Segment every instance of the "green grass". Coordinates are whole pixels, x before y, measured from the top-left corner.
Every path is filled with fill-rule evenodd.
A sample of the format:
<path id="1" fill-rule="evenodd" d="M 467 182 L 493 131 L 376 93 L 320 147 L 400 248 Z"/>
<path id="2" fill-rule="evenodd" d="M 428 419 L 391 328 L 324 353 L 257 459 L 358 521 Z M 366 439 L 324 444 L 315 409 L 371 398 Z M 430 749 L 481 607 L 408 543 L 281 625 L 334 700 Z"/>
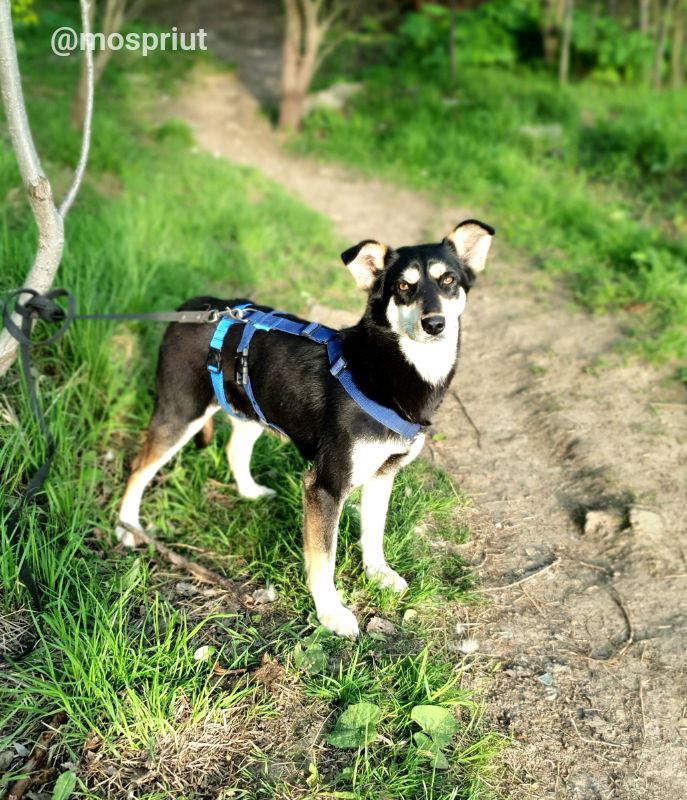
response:
<path id="1" fill-rule="evenodd" d="M 220 426 L 212 445 L 203 452 L 188 448 L 177 456 L 145 496 L 141 514 L 161 538 L 233 580 L 246 593 L 272 582 L 279 600 L 248 610 L 222 591 L 184 586 L 191 580 L 145 553 L 115 553 L 111 535 L 127 469 L 151 409 L 155 358 L 160 326 L 77 323 L 59 343 L 33 352 L 38 387 L 58 449 L 41 501 L 23 516 L 24 545 L 46 598 L 34 655 L 0 672 L 0 752 L 20 741 L 29 747 L 41 730 L 40 722 L 63 710 L 68 715 L 56 740 L 53 780 L 67 762 L 77 765 L 79 795 L 94 798 L 108 791 L 122 797 L 132 786 L 138 798 L 216 797 L 485 798 L 493 796 L 486 784 L 500 740 L 483 729 L 478 702 L 460 686 L 459 663 L 441 651 L 441 637 L 435 633 L 438 604 L 473 599 L 472 577 L 459 559 L 436 554 L 437 539 L 465 539 L 460 513 L 467 501 L 443 474 L 421 462 L 405 471 L 395 487 L 388 527 L 390 562 L 410 579 L 410 590 L 400 600 L 363 579 L 356 541 L 359 531 L 357 497 L 347 502 L 341 525 L 337 581 L 363 622 L 378 612 L 395 623 L 396 633 L 383 637 L 363 634 L 357 643 L 339 640 L 318 629 L 302 576 L 300 474 L 305 466 L 292 446 L 264 436 L 255 449 L 254 474 L 278 492 L 271 502 L 253 503 L 238 498 L 222 453 L 229 427 Z M 88 179 L 67 222 L 67 249 L 57 282 L 74 292 L 80 312 L 168 309 L 194 293 L 244 294 L 304 313 L 313 297 L 333 305 L 351 305 L 355 294 L 336 258 L 338 246 L 327 223 L 258 175 L 196 151 L 187 131 L 176 122 L 159 126 L 142 111 L 185 70 L 177 61 L 151 58 L 114 63 L 100 86 Z M 48 32 L 65 20 L 47 11 L 40 27 L 23 35 L 21 57 L 32 124 L 47 173 L 62 187 L 78 152 L 78 136 L 67 129 L 68 91 L 75 78 L 75 66 L 47 55 Z M 5 533 L 10 507 L 44 453 L 16 369 L 3 379 L 0 418 L 1 507 L 0 615 L 29 606 Z M 0 205 L 0 254 L 3 291 L 19 286 L 34 253 L 35 237 L 22 193 L 11 190 Z M 431 703 L 455 710 L 460 726 L 447 752 L 451 768 L 437 771 L 413 744 L 412 707 Z M 324 739 L 342 708 L 361 699 L 378 704 L 382 714 L 376 739 L 360 750 L 340 751 Z M 0 138 L 0 186 L 20 185 L 5 135 Z M 0 793 L 18 774 L 21 758 L 0 779 Z M 208 660 L 195 657 L 204 645 L 214 648 Z M 210 754 L 201 766 L 191 760 L 199 751 Z M 277 670 L 278 681 L 263 677 L 270 668 Z M 402 622 L 409 607 L 418 615 Z"/>
<path id="2" fill-rule="evenodd" d="M 684 190 L 687 174 L 686 91 L 658 93 L 635 87 L 604 88 L 590 83 L 562 89 L 545 76 L 523 70 L 461 68 L 457 88 L 451 90 L 441 69 L 429 74 L 399 66 L 392 70 L 382 66 L 363 71 L 364 89 L 344 115 L 321 111 L 306 119 L 304 135 L 294 142 L 295 148 L 344 161 L 370 173 L 428 191 L 436 201 L 464 205 L 494 224 L 505 249 L 536 268 L 564 274 L 577 299 L 595 310 L 630 308 L 634 314 L 627 331 L 651 358 L 684 359 L 687 354 L 687 211 Z M 534 136 L 523 131 L 524 126 L 535 127 Z"/>

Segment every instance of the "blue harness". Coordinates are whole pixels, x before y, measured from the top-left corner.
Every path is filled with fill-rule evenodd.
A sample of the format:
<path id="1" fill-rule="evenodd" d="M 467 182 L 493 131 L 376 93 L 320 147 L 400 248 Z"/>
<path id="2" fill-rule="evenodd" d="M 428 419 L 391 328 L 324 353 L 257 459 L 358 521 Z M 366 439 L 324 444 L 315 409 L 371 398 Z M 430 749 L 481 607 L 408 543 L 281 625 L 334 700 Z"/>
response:
<path id="1" fill-rule="evenodd" d="M 231 407 L 226 397 L 222 367 L 222 346 L 229 330 L 234 324 L 243 323 L 243 332 L 237 349 L 236 380 L 243 388 L 261 422 L 286 435 L 284 431 L 276 425 L 267 421 L 254 395 L 248 369 L 248 357 L 250 343 L 256 331 L 277 331 L 307 338 L 316 343 L 326 346 L 331 372 L 354 402 L 374 420 L 405 439 L 414 440 L 423 426 L 405 420 L 393 410 L 377 403 L 365 395 L 357 386 L 342 354 L 342 342 L 337 331 L 314 322 L 304 323 L 287 319 L 278 311 L 260 311 L 245 303 L 226 310 L 221 316 L 210 343 L 207 365 L 217 402 L 229 414 L 238 419 L 247 419 Z"/>

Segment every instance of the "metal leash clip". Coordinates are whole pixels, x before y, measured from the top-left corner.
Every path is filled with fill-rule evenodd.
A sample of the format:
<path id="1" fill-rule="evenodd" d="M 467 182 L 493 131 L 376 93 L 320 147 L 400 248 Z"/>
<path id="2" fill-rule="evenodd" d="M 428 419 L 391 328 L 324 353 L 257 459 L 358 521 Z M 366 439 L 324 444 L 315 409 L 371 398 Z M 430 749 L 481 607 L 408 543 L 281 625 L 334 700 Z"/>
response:
<path id="1" fill-rule="evenodd" d="M 234 308 L 228 306 L 221 311 L 214 309 L 210 312 L 210 317 L 208 318 L 208 322 L 217 322 L 221 319 L 228 317 L 236 322 L 246 322 L 246 313 L 255 310 L 250 306 L 239 306 L 238 308 Z"/>

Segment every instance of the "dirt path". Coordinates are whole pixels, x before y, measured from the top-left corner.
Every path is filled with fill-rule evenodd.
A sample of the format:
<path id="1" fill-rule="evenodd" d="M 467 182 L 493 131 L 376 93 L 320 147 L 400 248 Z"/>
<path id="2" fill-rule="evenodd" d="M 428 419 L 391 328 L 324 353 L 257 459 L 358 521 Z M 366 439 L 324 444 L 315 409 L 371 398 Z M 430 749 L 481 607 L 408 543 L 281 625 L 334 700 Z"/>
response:
<path id="1" fill-rule="evenodd" d="M 471 496 L 473 540 L 464 554 L 475 566 L 493 603 L 480 610 L 456 611 L 456 618 L 478 642 L 479 651 L 468 659 L 467 675 L 488 693 L 490 725 L 514 736 L 515 744 L 503 753 L 508 768 L 503 789 L 510 797 L 591 799 L 598 798 L 682 800 L 687 782 L 687 678 L 684 669 L 687 573 L 687 395 L 652 367 L 622 360 L 613 347 L 621 338 L 621 319 L 589 316 L 573 308 L 558 286 L 537 286 L 535 275 L 510 259 L 506 242 L 499 242 L 488 274 L 472 294 L 464 322 L 463 355 L 455 386 L 480 432 L 480 442 L 452 395 L 434 421 L 446 438 L 432 446 L 431 454 Z M 338 232 L 351 243 L 371 236 L 393 244 L 406 244 L 442 235 L 463 216 L 479 216 L 479 209 L 438 208 L 427 198 L 286 153 L 243 85 L 233 75 L 201 74 L 164 112 L 187 120 L 202 146 L 242 164 L 257 168 L 333 221 Z M 251 49 L 245 41 L 233 60 Z M 595 519 L 588 511 L 607 510 Z"/>

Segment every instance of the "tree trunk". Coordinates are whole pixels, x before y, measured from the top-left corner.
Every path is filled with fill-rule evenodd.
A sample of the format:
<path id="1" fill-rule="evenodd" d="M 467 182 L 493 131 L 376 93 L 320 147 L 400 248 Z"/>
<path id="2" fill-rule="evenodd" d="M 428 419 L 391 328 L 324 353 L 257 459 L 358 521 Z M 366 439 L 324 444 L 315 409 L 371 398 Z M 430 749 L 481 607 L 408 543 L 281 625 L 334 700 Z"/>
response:
<path id="1" fill-rule="evenodd" d="M 280 107 L 279 127 L 283 130 L 298 130 L 302 119 L 305 96 L 301 91 L 295 89 L 283 94 Z"/>
<path id="2" fill-rule="evenodd" d="M 285 27 L 282 54 L 281 89 L 281 101 L 279 125 L 280 129 L 297 129 L 300 122 L 302 99 L 298 84 L 298 77 L 303 25 L 301 11 L 298 0 L 284 0 L 285 18 Z"/>
<path id="3" fill-rule="evenodd" d="M 564 8 L 565 0 L 544 0 L 542 9 L 541 24 L 542 41 L 544 60 L 547 66 L 552 67 L 556 64 L 560 46 L 560 40 L 561 26 L 564 14 Z"/>
<path id="4" fill-rule="evenodd" d="M 671 51 L 671 88 L 675 90 L 682 88 L 684 80 L 683 57 L 684 51 L 685 28 L 687 21 L 687 2 L 682 0 L 677 6 L 675 10 Z"/>
<path id="5" fill-rule="evenodd" d="M 648 38 L 650 37 L 651 15 L 652 0 L 639 0 L 639 15 L 638 24 L 640 33 Z M 651 77 L 651 64 L 647 58 L 642 65 L 642 83 L 649 84 Z"/>
<path id="6" fill-rule="evenodd" d="M 282 75 L 279 128 L 283 130 L 298 130 L 303 114 L 305 98 L 315 73 L 322 59 L 322 44 L 335 16 L 342 6 L 335 6 L 329 16 L 321 16 L 325 4 L 324 0 L 284 0 L 285 16 L 285 24 L 282 57 Z"/>
<path id="7" fill-rule="evenodd" d="M 560 52 L 559 67 L 559 71 L 558 75 L 560 84 L 567 84 L 569 78 L 570 62 L 570 55 L 572 31 L 573 15 L 574 0 L 566 0 L 565 5 L 565 14 L 563 22 L 563 31 Z"/>
<path id="8" fill-rule="evenodd" d="M 640 33 L 649 36 L 650 20 L 650 14 L 651 0 L 639 0 L 638 28 Z"/>
<path id="9" fill-rule="evenodd" d="M 0 83 L 9 132 L 22 180 L 27 190 L 29 201 L 38 230 L 37 250 L 33 264 L 22 286 L 43 293 L 49 290 L 60 263 L 64 246 L 64 219 L 78 190 L 86 164 L 90 134 L 90 116 L 92 109 L 92 89 L 87 104 L 88 112 L 84 120 L 84 135 L 79 162 L 72 183 L 59 211 L 55 205 L 49 180 L 44 173 L 32 138 L 24 102 L 11 17 L 10 0 L 0 0 Z M 17 341 L 4 330 L 0 334 L 0 376 L 4 375 L 15 360 L 18 347 Z M 81 0 L 82 20 L 84 33 L 90 31 L 88 0 Z M 88 73 L 92 71 L 92 59 L 90 54 L 84 53 L 84 59 L 89 63 Z M 16 324 L 21 324 L 19 318 L 14 314 L 13 319 Z"/>
<path id="10" fill-rule="evenodd" d="M 662 86 L 663 68 L 666 46 L 671 23 L 673 4 L 673 0 L 667 0 L 662 4 L 660 0 L 656 0 L 657 20 L 658 18 L 652 77 L 652 85 L 654 89 L 660 90 Z"/>

